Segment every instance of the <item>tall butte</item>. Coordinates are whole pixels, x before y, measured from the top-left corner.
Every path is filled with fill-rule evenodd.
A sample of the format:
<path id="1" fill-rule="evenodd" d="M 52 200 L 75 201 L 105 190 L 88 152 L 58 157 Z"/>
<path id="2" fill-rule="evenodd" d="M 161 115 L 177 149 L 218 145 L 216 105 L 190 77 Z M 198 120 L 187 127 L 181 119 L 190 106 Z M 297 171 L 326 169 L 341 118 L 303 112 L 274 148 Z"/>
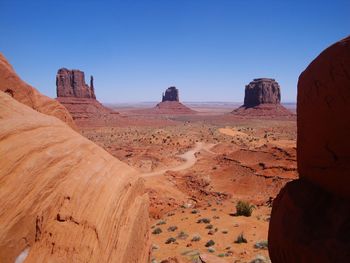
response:
<path id="1" fill-rule="evenodd" d="M 96 99 L 93 76 L 90 77 L 90 85 L 86 85 L 84 72 L 77 70 L 69 70 L 65 68 L 62 68 L 58 70 L 56 77 L 56 84 L 57 100 L 67 108 L 78 126 L 101 126 L 117 124 L 119 123 L 121 118 L 119 117 L 117 112 L 111 110 L 105 107 L 99 102 Z"/>
<path id="2" fill-rule="evenodd" d="M 233 114 L 249 116 L 292 116 L 292 113 L 280 104 L 281 100 L 281 92 L 279 84 L 274 79 L 268 78 L 258 78 L 255 79 L 247 85 L 246 84 L 245 91 L 244 104 L 240 107 L 232 112 Z"/>
<path id="3" fill-rule="evenodd" d="M 268 239 L 270 257 L 274 263 L 315 262 L 327 263 L 338 262 L 349 262 L 350 256 L 350 140 L 349 132 L 350 127 L 350 36 L 325 49 L 300 75 L 298 85 L 297 118 L 297 160 L 299 179 L 288 183 L 280 192 L 273 203 Z"/>
<path id="4" fill-rule="evenodd" d="M 153 109 L 151 109 L 152 113 L 167 114 L 192 114 L 197 112 L 184 105 L 180 102 L 179 97 L 179 91 L 176 87 L 172 86 L 171 86 L 163 93 L 162 98 L 162 102 L 158 103 Z"/>

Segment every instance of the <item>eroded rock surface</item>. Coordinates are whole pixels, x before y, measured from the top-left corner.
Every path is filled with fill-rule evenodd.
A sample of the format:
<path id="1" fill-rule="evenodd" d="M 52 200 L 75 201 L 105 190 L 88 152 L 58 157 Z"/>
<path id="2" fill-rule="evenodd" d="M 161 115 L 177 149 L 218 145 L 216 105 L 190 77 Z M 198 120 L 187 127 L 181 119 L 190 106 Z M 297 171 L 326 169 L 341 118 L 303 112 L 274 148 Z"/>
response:
<path id="1" fill-rule="evenodd" d="M 349 190 L 350 176 L 350 139 L 349 135 L 350 125 L 350 36 L 328 48 L 315 59 L 300 76 L 298 86 L 297 124 L 298 128 L 298 139 L 297 143 L 299 179 L 287 184 L 278 195 L 273 204 L 269 232 L 269 251 L 272 261 L 277 263 L 300 262 L 348 262 L 350 257 L 350 194 Z"/>
<path id="2" fill-rule="evenodd" d="M 133 169 L 113 157 L 104 150 L 71 129 L 59 119 L 38 112 L 20 103 L 4 93 L 0 91 L 0 252 L 0 262 L 14 262 L 18 256 L 25 258 L 27 262 L 149 262 L 149 240 L 148 197 L 144 193 L 143 180 L 139 178 Z"/>
<path id="3" fill-rule="evenodd" d="M 24 82 L 16 73 L 4 56 L 0 52 L 0 91 L 4 92 L 18 101 L 26 105 L 39 112 L 49 115 L 54 116 L 65 122 L 74 129 L 76 129 L 75 123 L 66 108 L 56 101 L 39 93 L 36 89 Z"/>

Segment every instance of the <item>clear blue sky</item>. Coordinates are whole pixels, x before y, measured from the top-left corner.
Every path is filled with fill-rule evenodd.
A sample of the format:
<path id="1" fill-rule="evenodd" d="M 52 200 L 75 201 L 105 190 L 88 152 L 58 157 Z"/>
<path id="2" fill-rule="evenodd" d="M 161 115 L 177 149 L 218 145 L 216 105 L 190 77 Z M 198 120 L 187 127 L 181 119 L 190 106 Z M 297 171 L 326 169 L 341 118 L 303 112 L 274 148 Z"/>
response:
<path id="1" fill-rule="evenodd" d="M 296 98 L 296 87 L 298 76 L 313 59 L 325 48 L 336 41 L 350 34 L 350 0 L 309 1 L 229 0 L 206 0 L 100 1 L 0 0 L 0 51 L 6 56 L 17 72 L 23 79 L 50 97 L 56 97 L 55 77 L 58 68 L 63 67 L 78 69 L 85 71 L 87 81 L 90 74 L 94 75 L 97 98 L 103 102 L 124 102 L 159 101 L 162 93 L 170 84 L 179 87 L 181 101 L 243 101 L 245 84 L 258 77 L 272 77 L 278 81 L 282 89 L 282 101 L 293 102 Z"/>

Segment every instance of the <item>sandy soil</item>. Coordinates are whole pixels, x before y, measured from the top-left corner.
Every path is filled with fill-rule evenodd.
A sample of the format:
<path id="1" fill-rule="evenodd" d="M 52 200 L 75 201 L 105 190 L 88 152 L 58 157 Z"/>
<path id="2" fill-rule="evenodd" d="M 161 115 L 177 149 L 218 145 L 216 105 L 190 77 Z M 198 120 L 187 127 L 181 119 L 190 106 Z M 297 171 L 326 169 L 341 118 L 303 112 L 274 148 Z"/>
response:
<path id="1" fill-rule="evenodd" d="M 296 162 L 296 119 L 273 118 L 264 120 L 231 116 L 226 106 L 221 109 L 216 104 L 214 109 L 200 105 L 200 111 L 194 115 L 135 115 L 132 106 L 130 116 L 124 107 L 121 115 L 133 118 L 134 126 L 108 127 L 84 127 L 82 131 L 83 135 L 100 145 L 113 155 L 137 169 L 144 178 L 150 198 L 151 233 L 157 228 L 161 229 L 159 234 L 152 234 L 152 262 L 159 262 L 170 257 L 176 257 L 184 262 L 194 262 L 199 255 L 209 254 L 228 262 L 249 262 L 258 255 L 268 258 L 267 248 L 256 248 L 254 245 L 266 242 L 267 236 L 271 202 L 285 183 L 297 177 Z M 235 206 L 240 199 L 256 206 L 251 217 L 233 216 L 236 211 Z M 234 242 L 242 232 L 248 243 L 238 244 Z M 208 218 L 211 223 L 196 223 L 200 218 Z M 210 239 L 216 243 L 208 249 L 205 245 Z M 177 240 L 168 244 L 164 243 L 171 237 Z M 194 235 L 200 235 L 199 241 L 192 241 Z M 153 120 L 154 125 L 150 125 L 149 119 Z"/>

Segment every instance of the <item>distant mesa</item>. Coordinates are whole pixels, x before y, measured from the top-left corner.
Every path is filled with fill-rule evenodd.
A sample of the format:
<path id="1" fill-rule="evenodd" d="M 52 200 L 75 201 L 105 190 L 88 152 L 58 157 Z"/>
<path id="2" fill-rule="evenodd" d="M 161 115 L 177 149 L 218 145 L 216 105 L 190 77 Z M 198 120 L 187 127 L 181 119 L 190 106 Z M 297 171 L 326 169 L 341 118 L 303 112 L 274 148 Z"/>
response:
<path id="1" fill-rule="evenodd" d="M 119 113 L 105 107 L 99 102 L 96 99 L 93 76 L 90 77 L 90 85 L 86 85 L 84 72 L 77 70 L 71 70 L 64 68 L 58 70 L 56 77 L 56 84 L 57 100 L 67 108 L 78 126 L 101 126 L 118 124 L 121 119 Z"/>
<path id="2" fill-rule="evenodd" d="M 280 104 L 281 98 L 281 93 L 279 84 L 274 79 L 268 78 L 256 78 L 245 87 L 245 93 L 244 104 L 240 107 L 231 113 L 238 115 L 253 116 L 293 116 L 293 114 L 288 110 Z"/>
<path id="3" fill-rule="evenodd" d="M 177 88 L 173 86 L 169 87 L 163 94 L 162 98 L 162 102 L 169 101 L 175 101 L 179 102 L 179 92 Z"/>

